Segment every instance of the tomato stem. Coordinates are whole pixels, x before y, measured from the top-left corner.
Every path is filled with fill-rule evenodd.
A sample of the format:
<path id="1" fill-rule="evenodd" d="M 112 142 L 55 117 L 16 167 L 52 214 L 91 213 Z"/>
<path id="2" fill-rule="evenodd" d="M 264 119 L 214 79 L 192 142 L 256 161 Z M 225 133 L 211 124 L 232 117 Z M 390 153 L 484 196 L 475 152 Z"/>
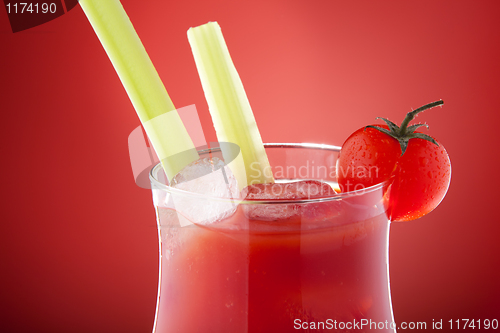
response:
<path id="1" fill-rule="evenodd" d="M 410 139 L 418 138 L 426 140 L 431 142 L 439 146 L 439 145 L 433 138 L 426 134 L 420 133 L 415 133 L 415 130 L 420 127 L 424 126 L 428 128 L 428 125 L 424 124 L 417 124 L 408 126 L 410 122 L 414 119 L 417 114 L 425 110 L 438 106 L 442 105 L 445 103 L 441 100 L 435 102 L 427 104 L 417 109 L 407 113 L 405 118 L 399 127 L 397 125 L 385 118 L 377 117 L 377 119 L 383 120 L 388 126 L 389 130 L 378 126 L 370 125 L 364 128 L 372 128 L 386 134 L 399 141 L 401 149 L 401 157 L 405 152 L 407 147 Z"/>
<path id="2" fill-rule="evenodd" d="M 425 110 L 430 109 L 437 106 L 443 105 L 445 103 L 441 100 L 440 100 L 425 105 L 414 110 L 410 112 L 408 112 L 405 118 L 401 124 L 400 127 L 400 135 L 403 136 L 407 133 L 406 132 L 409 122 L 414 119 L 417 114 Z"/>

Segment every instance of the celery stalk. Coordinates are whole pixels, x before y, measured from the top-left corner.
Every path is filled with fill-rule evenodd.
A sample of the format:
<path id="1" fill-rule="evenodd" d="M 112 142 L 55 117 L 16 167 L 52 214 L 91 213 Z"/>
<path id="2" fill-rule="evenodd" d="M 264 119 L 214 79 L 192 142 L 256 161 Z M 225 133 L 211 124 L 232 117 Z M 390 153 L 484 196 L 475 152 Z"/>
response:
<path id="1" fill-rule="evenodd" d="M 274 181 L 269 163 L 256 122 L 243 86 L 231 58 L 220 28 L 217 22 L 210 22 L 206 24 L 188 29 L 188 37 L 197 68 L 219 142 L 230 142 L 239 146 L 242 158 L 233 161 L 234 166 L 230 166 L 238 181 L 240 189 L 248 184 L 265 183 L 273 183 Z"/>
<path id="2" fill-rule="evenodd" d="M 79 2 L 112 63 L 148 135 L 169 179 L 179 172 L 184 166 L 197 159 L 198 155 L 193 143 L 178 114 L 142 43 L 119 0 L 80 0 Z"/>

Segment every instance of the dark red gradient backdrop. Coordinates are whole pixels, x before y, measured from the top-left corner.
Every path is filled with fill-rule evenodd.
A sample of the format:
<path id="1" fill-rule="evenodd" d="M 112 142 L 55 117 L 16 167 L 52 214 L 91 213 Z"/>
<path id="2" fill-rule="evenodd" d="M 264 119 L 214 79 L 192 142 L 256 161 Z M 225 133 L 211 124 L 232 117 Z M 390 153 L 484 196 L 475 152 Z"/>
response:
<path id="1" fill-rule="evenodd" d="M 208 141 L 216 140 L 186 35 L 187 28 L 215 19 L 221 25 L 234 60 L 242 78 L 265 142 L 311 142 L 339 144 L 352 132 L 381 115 L 399 123 L 407 111 L 438 99 L 445 100 L 444 108 L 427 111 L 417 119 L 430 124 L 430 133 L 443 143 L 451 156 L 453 172 L 449 193 L 437 210 L 417 221 L 391 225 L 390 268 L 395 322 L 425 321 L 431 326 L 432 320 L 500 318 L 500 242 L 498 144 L 500 65 L 500 1 L 420 1 L 252 0 L 144 1 L 122 0 L 177 108 L 196 103 Z M 157 236 L 150 192 L 135 186 L 128 158 L 127 136 L 140 123 L 119 80 L 80 7 L 59 18 L 26 31 L 12 34 L 6 12 L 0 7 L 1 169 L 2 173 L 0 250 L 1 262 L 0 330 L 4 332 L 150 332 L 153 325 L 157 286 Z"/>

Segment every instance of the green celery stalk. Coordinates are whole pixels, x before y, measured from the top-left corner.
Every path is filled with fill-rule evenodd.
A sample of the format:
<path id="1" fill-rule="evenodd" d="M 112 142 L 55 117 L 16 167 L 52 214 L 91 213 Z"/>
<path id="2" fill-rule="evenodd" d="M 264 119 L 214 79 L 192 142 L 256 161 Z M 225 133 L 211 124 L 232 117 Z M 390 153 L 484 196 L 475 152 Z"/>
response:
<path id="1" fill-rule="evenodd" d="M 79 2 L 113 65 L 133 105 L 160 160 L 168 178 L 172 179 L 183 167 L 198 158 L 198 154 L 191 139 L 176 110 L 142 43 L 119 0 L 80 0 Z"/>
<path id="2" fill-rule="evenodd" d="M 273 183 L 274 181 L 269 163 L 256 122 L 242 83 L 231 58 L 220 28 L 217 22 L 211 22 L 188 30 L 188 37 L 197 68 L 219 142 L 229 142 L 238 145 L 241 151 L 242 159 L 235 159 L 230 166 L 241 189 L 249 184 L 266 183 Z M 223 155 L 227 161 L 226 155 L 223 150 Z"/>

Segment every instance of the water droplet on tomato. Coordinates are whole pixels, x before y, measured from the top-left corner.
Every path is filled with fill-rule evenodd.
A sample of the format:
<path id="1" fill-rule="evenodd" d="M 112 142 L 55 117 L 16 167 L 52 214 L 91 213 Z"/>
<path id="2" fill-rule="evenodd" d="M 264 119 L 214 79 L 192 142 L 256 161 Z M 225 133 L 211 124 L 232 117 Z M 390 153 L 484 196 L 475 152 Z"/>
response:
<path id="1" fill-rule="evenodd" d="M 420 157 L 419 160 L 420 165 L 423 166 L 427 165 L 429 161 L 426 157 Z"/>

